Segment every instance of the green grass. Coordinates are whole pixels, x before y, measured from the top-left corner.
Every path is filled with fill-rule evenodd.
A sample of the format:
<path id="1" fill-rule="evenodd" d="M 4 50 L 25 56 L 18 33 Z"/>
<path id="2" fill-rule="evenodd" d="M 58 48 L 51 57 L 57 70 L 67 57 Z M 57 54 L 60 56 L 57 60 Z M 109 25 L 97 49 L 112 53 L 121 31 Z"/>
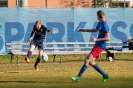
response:
<path id="1" fill-rule="evenodd" d="M 9 56 L 5 56 L 1 57 L 0 68 L 0 88 L 132 88 L 133 86 L 133 66 L 132 55 L 123 55 L 123 56 L 118 54 L 118 55 L 115 56 L 119 59 L 113 62 L 108 62 L 104 59 L 106 55 L 102 55 L 102 60 L 100 63 L 97 59 L 96 63 L 111 76 L 110 77 L 105 83 L 100 82 L 102 81 L 102 76 L 98 73 L 91 67 L 89 66 L 85 73 L 83 75 L 80 81 L 78 82 L 73 82 L 70 78 L 70 76 L 74 76 L 77 75 L 83 63 L 83 60 L 86 55 L 74 55 L 62 56 L 62 63 L 58 63 L 60 62 L 60 56 L 57 56 L 56 60 L 55 62 L 51 62 L 53 61 L 53 57 L 51 56 L 49 56 L 49 61 L 47 62 L 41 62 L 39 65 L 39 71 L 35 71 L 33 67 L 35 60 L 36 56 L 33 56 L 30 64 L 25 63 L 23 60 L 23 56 L 19 57 L 19 64 L 16 64 L 16 58 L 14 57 L 12 65 L 10 62 L 9 64 Z"/>

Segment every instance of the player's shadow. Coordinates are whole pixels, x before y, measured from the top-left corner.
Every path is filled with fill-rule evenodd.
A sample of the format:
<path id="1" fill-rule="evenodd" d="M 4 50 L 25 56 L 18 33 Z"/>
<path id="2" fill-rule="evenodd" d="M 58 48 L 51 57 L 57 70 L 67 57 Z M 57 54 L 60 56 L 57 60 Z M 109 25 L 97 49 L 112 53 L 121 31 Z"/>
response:
<path id="1" fill-rule="evenodd" d="M 36 83 L 36 81 L 0 81 L 0 83 L 10 83 L 14 82 L 21 83 Z"/>

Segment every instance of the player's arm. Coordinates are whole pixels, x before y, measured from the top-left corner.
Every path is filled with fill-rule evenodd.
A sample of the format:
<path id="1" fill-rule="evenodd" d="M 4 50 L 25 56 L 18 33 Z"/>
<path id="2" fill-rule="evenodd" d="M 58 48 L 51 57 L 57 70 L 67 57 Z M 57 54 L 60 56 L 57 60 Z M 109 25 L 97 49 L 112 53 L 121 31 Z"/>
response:
<path id="1" fill-rule="evenodd" d="M 107 33 L 106 31 L 105 36 L 104 38 L 96 38 L 92 36 L 92 38 L 90 38 L 94 41 L 109 41 L 110 39 L 110 35 L 108 31 Z"/>
<path id="2" fill-rule="evenodd" d="M 78 32 L 97 32 L 98 31 L 97 27 L 96 29 L 86 29 L 80 28 L 79 27 Z"/>
<path id="3" fill-rule="evenodd" d="M 52 30 L 51 30 L 47 28 L 43 25 L 42 25 L 44 30 L 50 34 L 52 34 Z"/>
<path id="4" fill-rule="evenodd" d="M 30 42 L 32 38 L 33 34 L 34 36 L 35 30 L 34 28 L 31 33 L 30 38 L 26 41 Z"/>
<path id="5" fill-rule="evenodd" d="M 48 29 L 47 28 L 47 32 L 50 34 L 52 34 L 52 30 Z"/>

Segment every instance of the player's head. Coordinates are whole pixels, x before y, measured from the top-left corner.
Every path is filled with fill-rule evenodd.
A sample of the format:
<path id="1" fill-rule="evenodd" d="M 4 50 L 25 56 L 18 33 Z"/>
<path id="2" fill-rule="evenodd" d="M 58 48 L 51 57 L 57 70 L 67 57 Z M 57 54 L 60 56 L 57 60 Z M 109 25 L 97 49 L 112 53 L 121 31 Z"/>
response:
<path id="1" fill-rule="evenodd" d="M 99 10 L 98 12 L 97 10 L 97 19 L 101 21 L 103 18 L 104 20 L 105 15 L 103 10 Z"/>
<path id="2" fill-rule="evenodd" d="M 37 20 L 35 23 L 36 28 L 39 29 L 40 29 L 40 28 L 42 24 L 40 20 Z"/>

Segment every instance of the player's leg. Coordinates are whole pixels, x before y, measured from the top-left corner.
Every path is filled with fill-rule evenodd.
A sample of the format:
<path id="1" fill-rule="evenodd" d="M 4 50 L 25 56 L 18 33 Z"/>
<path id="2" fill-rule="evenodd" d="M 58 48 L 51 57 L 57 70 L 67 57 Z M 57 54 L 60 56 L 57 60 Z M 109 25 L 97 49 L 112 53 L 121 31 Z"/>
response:
<path id="1" fill-rule="evenodd" d="M 43 53 L 44 45 L 43 41 L 42 43 L 40 43 L 36 46 L 38 46 L 38 56 L 34 65 L 34 67 L 37 71 L 38 69 L 38 64 L 40 63 L 41 57 Z"/>
<path id="2" fill-rule="evenodd" d="M 29 60 L 32 55 L 32 53 L 35 47 L 36 47 L 36 43 L 33 39 L 30 44 L 29 50 L 28 51 L 27 56 L 24 57 L 26 58 L 24 58 L 27 63 L 29 63 Z"/>
<path id="3" fill-rule="evenodd" d="M 32 55 L 32 53 L 35 47 L 35 45 L 31 44 L 27 54 L 28 55 L 24 57 L 26 58 L 24 58 L 27 63 L 29 63 L 29 60 Z"/>
<path id="4" fill-rule="evenodd" d="M 90 59 L 89 65 L 90 65 L 98 72 L 103 76 L 103 80 L 101 81 L 105 82 L 108 78 L 108 74 L 103 71 L 99 66 L 99 65 L 95 63 L 95 59 L 98 58 L 103 50 L 104 49 L 102 49 L 99 47 L 95 47 L 94 51 L 93 49 L 91 53 L 93 57 L 93 59 Z"/>
<path id="5" fill-rule="evenodd" d="M 71 79 L 75 81 L 79 81 L 81 77 L 87 68 L 89 63 L 92 58 L 93 60 L 93 56 L 91 54 L 87 54 L 89 55 L 85 58 L 84 63 L 79 72 L 77 76 L 71 76 Z"/>
<path id="6" fill-rule="evenodd" d="M 78 75 L 76 76 L 81 77 L 82 75 L 85 71 L 86 70 L 91 59 L 93 58 L 91 54 L 87 54 L 89 55 L 85 58 L 84 63 L 80 70 Z"/>
<path id="7" fill-rule="evenodd" d="M 38 70 L 38 64 L 40 63 L 41 57 L 43 53 L 43 50 L 41 48 L 37 50 L 39 50 L 39 53 L 35 63 L 34 66 L 35 69 Z"/>
<path id="8" fill-rule="evenodd" d="M 102 82 L 106 82 L 106 81 L 109 77 L 107 73 L 106 73 L 101 69 L 99 65 L 94 62 L 95 60 L 95 59 L 91 61 L 90 61 L 89 65 L 90 65 L 98 72 L 103 76 L 103 78 Z"/>

